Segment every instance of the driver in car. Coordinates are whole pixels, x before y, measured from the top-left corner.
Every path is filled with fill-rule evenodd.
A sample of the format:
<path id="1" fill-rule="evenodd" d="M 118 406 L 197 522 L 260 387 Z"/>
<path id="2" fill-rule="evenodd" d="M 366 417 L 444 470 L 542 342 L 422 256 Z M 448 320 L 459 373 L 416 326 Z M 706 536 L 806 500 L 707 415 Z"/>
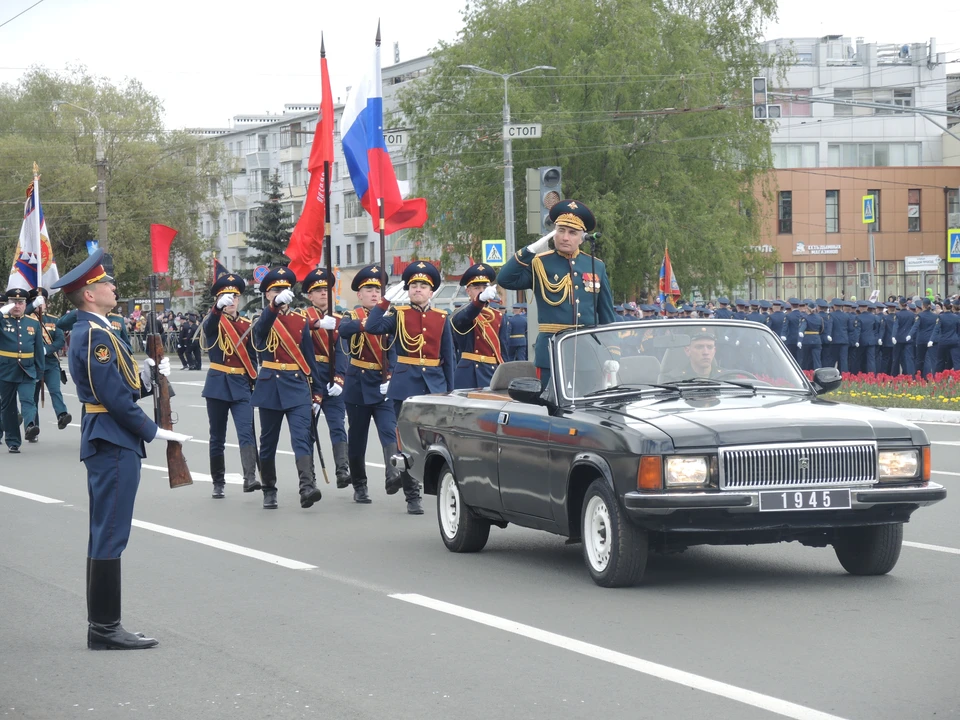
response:
<path id="1" fill-rule="evenodd" d="M 696 378 L 713 378 L 723 373 L 716 362 L 716 337 L 704 327 L 692 334 L 689 343 L 684 349 L 684 353 L 687 359 L 688 363 L 675 373 L 671 373 L 665 380 L 670 381 L 675 381 Z"/>

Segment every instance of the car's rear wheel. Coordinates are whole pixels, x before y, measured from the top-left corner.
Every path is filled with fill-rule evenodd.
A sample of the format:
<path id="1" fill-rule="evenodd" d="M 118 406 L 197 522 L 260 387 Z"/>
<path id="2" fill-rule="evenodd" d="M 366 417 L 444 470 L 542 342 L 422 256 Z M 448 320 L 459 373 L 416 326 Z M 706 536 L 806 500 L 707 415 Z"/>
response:
<path id="1" fill-rule="evenodd" d="M 635 585 L 642 579 L 648 558 L 648 538 L 647 533 L 633 525 L 622 511 L 614 492 L 605 481 L 598 479 L 590 485 L 584 498 L 581 522 L 581 531 L 584 559 L 588 569 L 595 582 L 602 587 L 619 587 Z"/>
<path id="2" fill-rule="evenodd" d="M 491 522 L 476 517 L 462 501 L 454 474 L 447 464 L 444 464 L 440 472 L 437 495 L 437 510 L 441 536 L 445 545 L 450 551 L 460 553 L 478 552 L 484 547 L 488 539 L 491 526 Z"/>
<path id="3" fill-rule="evenodd" d="M 845 528 L 838 530 L 838 536 L 834 543 L 834 547 L 838 560 L 846 571 L 855 575 L 882 575 L 891 571 L 899 559 L 903 538 L 903 523 Z"/>

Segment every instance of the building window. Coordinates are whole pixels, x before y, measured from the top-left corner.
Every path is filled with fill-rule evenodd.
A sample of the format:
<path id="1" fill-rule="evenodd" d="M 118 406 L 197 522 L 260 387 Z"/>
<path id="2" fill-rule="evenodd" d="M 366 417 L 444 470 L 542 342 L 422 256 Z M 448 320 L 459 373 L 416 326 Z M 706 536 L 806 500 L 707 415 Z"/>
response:
<path id="1" fill-rule="evenodd" d="M 778 234 L 792 234 L 792 191 L 780 191 L 778 195 Z"/>
<path id="2" fill-rule="evenodd" d="M 874 204 L 875 222 L 867 224 L 868 232 L 881 232 L 881 203 L 880 190 L 876 189 L 868 189 L 867 194 L 874 196 Z"/>
<path id="3" fill-rule="evenodd" d="M 237 211 L 237 228 L 238 232 L 242 233 L 246 233 L 247 230 L 246 225 L 247 216 L 245 211 Z"/>
<path id="4" fill-rule="evenodd" d="M 921 189 L 910 189 L 908 192 L 908 205 L 907 209 L 908 227 L 908 232 L 920 232 L 921 228 L 920 215 Z"/>
<path id="5" fill-rule="evenodd" d="M 352 246 L 348 244 L 346 247 L 346 262 L 347 266 L 352 265 Z"/>
<path id="6" fill-rule="evenodd" d="M 340 205 L 335 203 L 333 210 L 334 210 L 333 215 L 333 223 L 339 225 L 340 223 Z"/>
<path id="7" fill-rule="evenodd" d="M 826 190 L 826 212 L 825 216 L 827 233 L 839 233 L 839 190 Z"/>
<path id="8" fill-rule="evenodd" d="M 338 267 L 341 263 L 341 250 L 340 246 L 336 246 L 335 249 L 336 264 Z"/>
<path id="9" fill-rule="evenodd" d="M 919 166 L 921 154 L 920 143 L 843 143 L 828 145 L 828 166 L 833 167 L 854 167 Z"/>
<path id="10" fill-rule="evenodd" d="M 252 231 L 258 226 L 260 218 L 261 208 L 252 208 L 249 212 L 249 226 Z"/>
<path id="11" fill-rule="evenodd" d="M 229 221 L 228 232 L 233 233 L 237 232 L 237 212 L 233 211 L 229 213 Z"/>
<path id="12" fill-rule="evenodd" d="M 898 114 L 903 111 L 895 108 L 912 107 L 914 92 L 912 88 L 882 88 L 860 89 L 842 89 L 836 88 L 834 92 L 834 99 L 862 102 L 890 104 L 892 109 L 834 105 L 834 116 L 857 116 Z"/>
<path id="13" fill-rule="evenodd" d="M 209 178 L 209 196 L 216 196 L 218 192 L 218 184 L 216 178 Z"/>
<path id="14" fill-rule="evenodd" d="M 268 135 L 264 134 L 260 134 L 257 136 L 258 142 L 258 151 L 267 151 L 267 143 Z"/>
<path id="15" fill-rule="evenodd" d="M 339 161 L 334 161 L 332 168 L 332 181 L 335 182 L 339 180 Z"/>
<path id="16" fill-rule="evenodd" d="M 344 193 L 344 219 L 358 218 L 363 216 L 364 210 L 357 197 L 356 193 Z"/>
<path id="17" fill-rule="evenodd" d="M 204 226 L 205 224 L 205 228 L 204 233 L 205 237 L 210 237 L 211 235 L 211 222 L 208 220 L 206 220 Z"/>
<path id="18" fill-rule="evenodd" d="M 357 264 L 365 264 L 365 247 L 363 243 L 359 243 L 357 246 Z"/>
<path id="19" fill-rule="evenodd" d="M 291 125 L 280 127 L 280 148 L 299 147 L 301 144 L 301 127 L 300 123 L 292 123 Z"/>
<path id="20" fill-rule="evenodd" d="M 773 164 L 775 168 L 818 168 L 818 144 L 814 143 L 804 144 L 790 144 L 774 143 L 772 146 Z"/>
<path id="21" fill-rule="evenodd" d="M 375 246 L 373 241 L 371 241 L 370 244 L 370 261 L 374 263 L 376 256 L 375 250 Z M 381 257 L 381 259 L 381 264 L 383 261 Z"/>
<path id="22" fill-rule="evenodd" d="M 260 185 L 261 191 L 265 193 L 269 192 L 270 184 L 270 169 L 261 169 L 259 175 L 260 173 Z"/>

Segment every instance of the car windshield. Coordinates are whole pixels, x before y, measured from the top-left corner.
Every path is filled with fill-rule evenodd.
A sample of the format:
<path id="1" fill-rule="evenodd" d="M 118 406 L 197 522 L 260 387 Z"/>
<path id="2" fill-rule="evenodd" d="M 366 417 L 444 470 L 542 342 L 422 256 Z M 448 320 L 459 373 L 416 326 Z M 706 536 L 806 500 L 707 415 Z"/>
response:
<path id="1" fill-rule="evenodd" d="M 555 348 L 559 396 L 567 400 L 644 391 L 682 391 L 686 388 L 720 387 L 741 390 L 759 387 L 807 391 L 809 386 L 779 340 L 763 326 L 720 321 L 680 320 L 613 324 L 562 335 Z"/>

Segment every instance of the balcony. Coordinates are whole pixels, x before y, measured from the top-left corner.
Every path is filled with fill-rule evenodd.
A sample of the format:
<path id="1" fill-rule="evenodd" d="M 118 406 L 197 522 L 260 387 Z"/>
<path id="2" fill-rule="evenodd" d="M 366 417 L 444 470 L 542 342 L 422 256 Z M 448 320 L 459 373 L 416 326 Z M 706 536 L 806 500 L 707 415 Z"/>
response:
<path id="1" fill-rule="evenodd" d="M 246 248 L 246 239 L 247 237 L 245 233 L 236 232 L 234 233 L 228 233 L 227 238 L 227 248 L 234 248 L 238 249 L 242 248 Z"/>
<path id="2" fill-rule="evenodd" d="M 280 163 L 284 163 L 303 160 L 304 158 L 303 148 L 299 146 L 291 146 L 279 150 L 278 154 Z"/>
<path id="3" fill-rule="evenodd" d="M 365 235 L 372 232 L 373 228 L 371 218 L 365 214 L 363 216 L 355 218 L 344 218 L 342 225 L 344 235 Z"/>
<path id="4" fill-rule="evenodd" d="M 246 156 L 246 167 L 248 172 L 254 172 L 263 169 L 270 169 L 269 151 L 259 151 L 259 152 L 249 153 Z"/>

